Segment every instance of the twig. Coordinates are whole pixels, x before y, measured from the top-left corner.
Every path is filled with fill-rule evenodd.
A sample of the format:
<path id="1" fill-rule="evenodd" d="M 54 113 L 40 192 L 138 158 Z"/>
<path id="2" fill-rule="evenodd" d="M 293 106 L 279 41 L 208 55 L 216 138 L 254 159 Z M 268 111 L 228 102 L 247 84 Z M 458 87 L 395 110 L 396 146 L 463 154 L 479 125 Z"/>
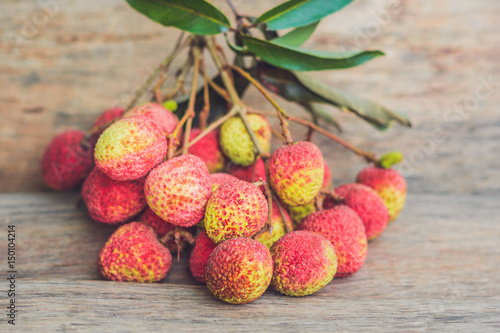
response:
<path id="1" fill-rule="evenodd" d="M 205 129 L 207 125 L 207 120 L 209 116 L 210 108 L 209 90 L 208 87 L 208 80 L 207 76 L 203 75 L 204 79 L 203 85 L 204 93 L 204 105 L 202 110 L 201 111 L 199 116 L 200 120 L 200 127 L 201 129 Z M 205 67 L 203 62 L 202 61 L 203 68 Z"/>
<path id="2" fill-rule="evenodd" d="M 190 55 L 188 58 L 182 66 L 176 76 L 177 77 L 175 85 L 172 89 L 163 100 L 167 100 L 171 99 L 177 95 L 179 91 L 180 91 L 184 88 L 186 77 L 188 74 L 190 69 L 193 64 L 193 59 Z"/>
<path id="3" fill-rule="evenodd" d="M 139 88 L 132 99 L 127 106 L 127 110 L 133 108 L 158 76 L 162 71 L 166 72 L 174 59 L 189 43 L 192 37 L 189 37 L 181 44 L 182 39 L 184 34 L 182 33 L 180 36 L 174 49 L 165 59 L 153 72 L 147 79 L 145 83 Z"/>
<path id="4" fill-rule="evenodd" d="M 193 78 L 190 98 L 186 112 L 188 116 L 185 133 L 184 134 L 184 140 L 182 154 L 184 155 L 188 153 L 188 145 L 190 137 L 193 117 L 195 116 L 194 107 L 196 99 L 197 85 L 199 73 L 199 69 L 201 60 L 201 53 L 199 48 L 196 45 L 192 50 L 194 58 L 194 65 Z"/>
<path id="5" fill-rule="evenodd" d="M 272 195 L 273 194 L 274 201 L 276 204 L 280 212 L 281 217 L 285 226 L 286 233 L 289 233 L 293 231 L 293 230 L 290 229 L 289 223 L 286 222 L 286 219 L 283 208 L 279 202 L 279 201 L 275 193 L 273 191 Z"/>

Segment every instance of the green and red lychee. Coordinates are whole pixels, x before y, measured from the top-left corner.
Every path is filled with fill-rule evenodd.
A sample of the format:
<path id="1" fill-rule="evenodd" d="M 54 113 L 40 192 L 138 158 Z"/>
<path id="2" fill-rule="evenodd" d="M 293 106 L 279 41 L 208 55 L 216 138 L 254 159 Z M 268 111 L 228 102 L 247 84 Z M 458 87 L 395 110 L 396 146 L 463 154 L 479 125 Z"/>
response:
<path id="1" fill-rule="evenodd" d="M 316 208 L 315 199 L 312 200 L 312 201 L 302 206 L 288 207 L 289 214 L 292 220 L 294 226 L 295 226 L 299 225 L 304 218 L 310 214 L 316 212 Z"/>
<path id="2" fill-rule="evenodd" d="M 204 223 L 208 235 L 216 244 L 231 238 L 242 237 L 250 237 L 257 233 L 266 223 L 268 216 L 268 204 L 266 199 L 258 187 L 250 183 L 240 180 L 236 180 L 231 182 L 220 185 L 212 194 L 207 204 L 205 214 Z"/>
<path id="3" fill-rule="evenodd" d="M 205 284 L 206 282 L 205 271 L 209 257 L 217 245 L 208 237 L 204 229 L 196 238 L 195 244 L 191 252 L 189 260 L 189 267 L 192 274 L 195 279 L 201 283 Z"/>
<path id="4" fill-rule="evenodd" d="M 289 233 L 280 238 L 271 248 L 271 252 L 274 264 L 274 268 L 272 282 L 272 286 L 281 293 L 290 296 L 304 296 L 312 294 L 316 292 L 325 286 L 332 280 L 336 273 L 337 267 L 337 259 L 334 248 L 328 239 L 321 235 L 310 231 L 302 230 Z"/>
<path id="5" fill-rule="evenodd" d="M 321 152 L 317 146 L 310 142 L 303 141 L 292 145 L 283 146 L 277 149 L 271 156 L 269 162 L 270 183 L 273 189 L 284 204 L 288 206 L 302 206 L 312 201 L 318 193 L 323 183 L 324 177 L 324 162 Z"/>
<path id="6" fill-rule="evenodd" d="M 325 200 L 323 206 L 326 209 L 332 208 L 338 205 L 345 205 L 354 210 L 359 216 L 363 222 L 368 240 L 374 239 L 382 233 L 387 225 L 389 218 L 389 214 L 384 202 L 374 190 L 364 185 L 355 183 L 342 185 L 334 189 L 335 193 L 340 196 L 341 200 L 328 197 Z"/>
<path id="7" fill-rule="evenodd" d="M 190 147 L 188 149 L 188 153 L 198 157 L 206 164 L 208 169 L 210 173 L 215 173 L 220 171 L 224 168 L 225 162 L 225 158 L 223 154 L 219 145 L 219 139 L 218 141 L 219 133 L 218 129 L 210 132 Z M 193 128 L 190 133 L 190 141 L 196 138 L 203 130 L 199 128 Z"/>
<path id="8" fill-rule="evenodd" d="M 110 224 L 116 224 L 124 222 L 130 219 L 142 211 L 146 206 L 146 200 L 144 194 L 144 185 L 145 179 L 143 178 L 131 181 L 117 181 L 110 178 L 97 168 L 94 168 L 84 183 L 82 190 L 82 196 L 92 219 L 99 222 Z"/>
<path id="9" fill-rule="evenodd" d="M 242 166 L 248 166 L 254 163 L 256 158 L 254 145 L 248 132 L 242 120 L 238 115 L 225 121 L 220 130 L 220 143 L 223 153 L 233 162 Z M 265 117 L 255 114 L 248 114 L 247 116 L 249 125 L 255 133 L 258 142 L 264 152 L 269 153 L 271 145 L 271 128 L 269 123 Z"/>
<path id="10" fill-rule="evenodd" d="M 144 118 L 137 117 L 123 119 L 116 121 L 103 132 L 96 145 L 94 154 L 96 166 L 112 179 L 123 181 L 137 179 L 143 177 L 153 168 L 165 159 L 167 150 L 167 141 L 164 134 L 156 124 Z"/>
<path id="11" fill-rule="evenodd" d="M 307 230 L 315 232 L 327 238 L 331 243 L 335 249 L 338 262 L 337 271 L 334 277 L 346 277 L 353 274 L 359 270 L 365 261 L 367 253 L 367 240 L 364 225 L 356 212 L 344 205 L 340 205 L 333 208 L 313 213 L 306 217 L 297 228 L 299 230 Z"/>
<path id="12" fill-rule="evenodd" d="M 47 147 L 42 158 L 41 166 L 43 179 L 48 186 L 56 190 L 68 190 L 78 187 L 89 174 L 94 166 L 93 157 L 93 145 L 88 141 L 84 132 L 77 130 L 69 130 L 55 136 Z"/>
<path id="13" fill-rule="evenodd" d="M 213 191 L 218 187 L 223 184 L 226 183 L 236 180 L 238 180 L 239 179 L 229 174 L 223 173 L 214 173 L 210 175 L 210 180 L 212 188 L 212 192 Z"/>
<path id="14" fill-rule="evenodd" d="M 178 117 L 168 110 L 161 105 L 156 103 L 147 103 L 137 106 L 126 112 L 123 116 L 123 118 L 131 118 L 140 117 L 149 120 L 153 122 L 162 130 L 165 135 L 173 132 L 178 125 L 179 121 Z"/>
<path id="15" fill-rule="evenodd" d="M 291 219 L 288 213 L 284 208 L 280 209 L 277 203 L 273 200 L 271 220 L 272 218 L 272 231 L 270 235 L 267 229 L 258 236 L 257 240 L 262 243 L 268 248 L 269 248 L 279 239 L 287 233 L 287 229 L 293 232 L 293 224 Z M 281 211 L 284 215 L 282 217 Z"/>
<path id="16" fill-rule="evenodd" d="M 367 186 L 375 190 L 385 203 L 389 213 L 389 222 L 393 221 L 398 215 L 404 206 L 407 192 L 407 185 L 403 176 L 396 169 L 387 169 L 375 166 L 369 166 L 359 172 L 356 178 L 356 182 Z"/>
<path id="17" fill-rule="evenodd" d="M 211 254 L 206 265 L 206 284 L 211 293 L 217 298 L 225 302 L 233 304 L 243 304 L 251 302 L 260 297 L 270 284 L 273 272 L 273 264 L 270 252 L 262 243 L 249 238 L 233 238 L 225 241 L 216 247 Z"/>
<path id="18" fill-rule="evenodd" d="M 203 217 L 205 211 L 205 207 L 212 192 L 209 172 L 204 162 L 198 157 L 191 155 L 183 155 L 164 162 L 152 170 L 146 178 L 145 187 L 145 193 L 147 202 L 150 208 L 159 216 L 164 220 L 175 225 L 187 227 L 192 226 L 199 222 Z"/>
<path id="19" fill-rule="evenodd" d="M 145 224 L 137 222 L 133 222 L 122 226 L 116 230 L 106 243 L 100 253 L 98 263 L 99 270 L 104 278 L 108 280 L 132 282 L 157 282 L 165 278 L 172 264 L 172 257 L 169 251 L 159 242 L 153 229 Z"/>
<path id="20" fill-rule="evenodd" d="M 179 245 L 175 242 L 175 230 L 176 226 L 172 224 L 167 222 L 157 215 L 147 206 L 146 209 L 136 217 L 135 221 L 144 223 L 148 225 L 154 229 L 158 237 L 170 251 L 175 253 L 179 250 L 181 250 L 187 247 L 190 241 L 184 237 L 183 234 L 187 233 L 191 234 L 192 230 L 189 228 L 180 227 L 179 232 L 180 232 Z M 162 240 L 168 233 L 169 235 L 168 239 L 164 241 Z"/>

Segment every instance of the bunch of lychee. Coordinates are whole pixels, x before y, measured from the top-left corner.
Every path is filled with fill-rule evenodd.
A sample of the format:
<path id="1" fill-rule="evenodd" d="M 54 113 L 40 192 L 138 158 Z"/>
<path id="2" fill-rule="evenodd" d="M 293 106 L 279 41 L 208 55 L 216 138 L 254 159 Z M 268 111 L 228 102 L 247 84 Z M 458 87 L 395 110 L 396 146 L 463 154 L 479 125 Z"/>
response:
<path id="1" fill-rule="evenodd" d="M 82 196 L 91 217 L 94 221 L 119 226 L 100 251 L 98 266 L 103 277 L 109 280 L 143 282 L 158 282 L 166 277 L 172 265 L 172 252 L 186 251 L 193 244 L 189 260 L 189 268 L 194 278 L 205 285 L 216 298 L 232 304 L 248 303 L 260 297 L 270 285 L 280 293 L 291 296 L 310 295 L 327 285 L 332 279 L 350 276 L 360 269 L 367 255 L 367 241 L 379 236 L 390 221 L 395 219 L 405 202 L 406 186 L 404 178 L 383 158 L 377 165 L 367 167 L 359 173 L 355 183 L 342 185 L 331 191 L 331 174 L 319 148 L 311 142 L 303 141 L 281 146 L 271 153 L 271 127 L 264 115 L 247 114 L 248 125 L 238 116 L 227 119 L 218 130 L 206 132 L 204 128 L 192 128 L 187 136 L 190 141 L 202 135 L 185 153 L 171 156 L 169 147 L 180 145 L 182 127 L 177 116 L 160 104 L 148 103 L 131 109 L 113 108 L 106 111 L 98 118 L 90 132 L 70 130 L 56 136 L 46 149 L 42 162 L 42 173 L 47 185 L 57 190 L 75 189 L 82 184 Z M 257 155 L 253 139 L 247 131 L 249 125 L 266 157 Z"/>

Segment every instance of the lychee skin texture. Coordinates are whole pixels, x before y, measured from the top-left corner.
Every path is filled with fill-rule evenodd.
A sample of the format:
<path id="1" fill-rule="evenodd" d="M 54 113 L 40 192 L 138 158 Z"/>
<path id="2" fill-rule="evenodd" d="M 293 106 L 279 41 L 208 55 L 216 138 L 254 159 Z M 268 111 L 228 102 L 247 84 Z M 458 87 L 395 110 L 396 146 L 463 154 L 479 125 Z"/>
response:
<path id="1" fill-rule="evenodd" d="M 208 237 L 205 231 L 203 231 L 197 236 L 194 247 L 191 252 L 189 260 L 189 267 L 192 274 L 195 279 L 201 283 L 206 284 L 205 271 L 209 257 L 217 245 Z"/>
<path id="2" fill-rule="evenodd" d="M 289 214 L 291 218 L 294 225 L 295 226 L 299 225 L 305 217 L 312 213 L 316 212 L 316 207 L 314 198 L 312 201 L 302 206 L 288 207 Z"/>
<path id="3" fill-rule="evenodd" d="M 210 256 L 207 263 L 206 270 L 206 280 L 207 286 L 211 293 L 217 298 L 225 302 L 233 304 L 245 304 L 253 301 L 262 295 L 269 285 L 271 281 L 273 270 L 273 264 L 270 252 L 264 245 L 257 241 L 247 238 L 236 238 L 225 241 L 217 246 Z"/>
<path id="4" fill-rule="evenodd" d="M 390 218 L 389 217 L 389 222 L 393 221 L 404 207 L 407 191 L 407 186 L 406 181 L 402 175 L 397 170 L 380 168 L 378 167 L 370 166 L 359 172 L 356 178 L 356 182 L 367 186 L 375 190 L 383 200 L 388 210 Z"/>
<path id="5" fill-rule="evenodd" d="M 220 144 L 225 155 L 233 162 L 242 166 L 250 166 L 255 160 L 254 146 L 242 120 L 238 115 L 229 119 L 221 126 L 220 133 Z M 256 134 L 257 140 L 264 152 L 269 153 L 271 145 L 271 128 L 269 123 L 266 118 L 260 115 L 252 114 L 248 114 L 247 116 L 250 126 Z"/>
<path id="6" fill-rule="evenodd" d="M 47 185 L 56 190 L 67 190 L 75 188 L 79 186 L 92 170 L 94 164 L 93 159 L 93 146 L 90 142 L 86 140 L 85 133 L 78 130 L 69 130 L 55 136 L 45 150 L 42 160 L 41 166 L 43 178 Z"/>
<path id="7" fill-rule="evenodd" d="M 340 205 L 330 209 L 320 211 L 307 216 L 298 227 L 298 230 L 307 230 L 315 232 L 322 235 L 328 239 L 335 249 L 338 262 L 337 272 L 334 277 L 346 277 L 353 274 L 359 270 L 365 261 L 367 253 L 367 240 L 364 226 L 358 215 L 351 209 L 344 205 Z"/>
<path id="8" fill-rule="evenodd" d="M 100 271 L 104 278 L 108 280 L 146 283 L 157 282 L 165 278 L 172 264 L 172 257 L 170 253 L 164 246 L 160 244 L 153 229 L 145 224 L 137 222 L 133 222 L 122 226 L 116 230 L 106 243 L 100 253 L 98 263 Z"/>
<path id="9" fill-rule="evenodd" d="M 110 178 L 97 168 L 94 168 L 84 183 L 82 190 L 83 199 L 88 209 L 91 218 L 96 221 L 109 224 L 116 224 L 124 222 L 135 216 L 146 207 L 146 200 L 144 194 L 144 183 L 145 179 L 141 178 L 133 181 L 117 181 Z"/>
<path id="10" fill-rule="evenodd" d="M 280 146 L 271 156 L 269 162 L 270 184 L 281 200 L 288 206 L 302 206 L 312 201 L 319 191 L 322 185 L 324 177 L 324 164 L 321 152 L 317 146 L 310 142 L 299 142 L 292 145 Z"/>
<path id="11" fill-rule="evenodd" d="M 99 131 L 101 132 L 114 121 L 120 119 L 126 111 L 125 108 L 121 107 L 113 107 L 106 110 L 98 117 L 94 123 L 93 127 L 93 131 Z"/>
<path id="12" fill-rule="evenodd" d="M 218 131 L 212 131 L 207 134 L 188 149 L 189 154 L 195 155 L 201 159 L 206 164 L 208 169 L 210 173 L 215 173 L 220 171 L 224 168 L 225 162 L 225 158 L 220 148 L 218 138 Z M 190 141 L 196 138 L 203 130 L 199 128 L 193 128 L 190 133 Z"/>
<path id="13" fill-rule="evenodd" d="M 323 182 L 320 190 L 327 191 L 329 190 L 331 186 L 332 180 L 331 170 L 329 166 L 325 161 L 324 164 L 324 173 Z"/>
<path id="14" fill-rule="evenodd" d="M 276 241 L 286 234 L 287 228 L 291 231 L 293 231 L 293 224 L 291 219 L 289 215 L 284 208 L 282 208 L 283 214 L 285 219 L 283 220 L 280 210 L 276 202 L 273 202 L 272 209 L 272 226 L 273 228 L 271 236 L 267 230 L 259 236 L 257 240 L 263 244 L 269 249 Z"/>
<path id="15" fill-rule="evenodd" d="M 169 134 L 174 131 L 179 122 L 178 117 L 168 110 L 161 105 L 156 103 L 145 103 L 147 104 L 140 105 L 130 110 L 123 115 L 123 118 L 143 117 L 149 120 L 154 122 L 165 134 Z"/>
<path id="16" fill-rule="evenodd" d="M 239 179 L 249 182 L 255 182 L 261 180 L 267 181 L 266 175 L 265 164 L 261 158 L 257 158 L 255 162 L 247 167 L 243 167 L 238 165 L 234 165 L 229 169 L 229 173 Z"/>
<path id="17" fill-rule="evenodd" d="M 389 213 L 383 201 L 377 193 L 373 189 L 361 184 L 346 184 L 335 188 L 334 192 L 343 198 L 342 202 L 338 203 L 334 201 L 329 197 L 324 201 L 323 208 L 327 209 L 332 208 L 337 205 L 343 204 L 354 210 L 360 217 L 365 227 L 366 235 L 368 240 L 372 240 L 381 234 L 387 225 L 389 218 Z"/>
<path id="18" fill-rule="evenodd" d="M 167 150 L 167 141 L 162 131 L 153 122 L 140 118 L 129 118 L 118 120 L 106 129 L 100 137 L 96 145 L 94 154 L 96 166 L 111 178 L 122 181 L 137 179 L 143 177 L 153 168 L 164 160 Z"/>
<path id="19" fill-rule="evenodd" d="M 235 180 L 239 179 L 229 174 L 221 173 L 214 173 L 210 175 L 210 180 L 212 187 L 212 192 L 221 185 Z"/>
<path id="20" fill-rule="evenodd" d="M 273 287 L 281 293 L 290 296 L 306 296 L 314 293 L 328 284 L 333 278 L 336 273 L 337 265 L 337 260 L 334 248 L 328 239 L 316 233 L 304 230 L 291 232 L 280 238 L 271 248 L 271 252 L 274 263 L 274 269 L 272 283 Z"/>
<path id="21" fill-rule="evenodd" d="M 194 225 L 200 221 L 203 217 L 206 205 L 211 193 L 210 175 L 204 162 L 198 157 L 191 155 L 183 155 L 164 162 L 151 171 L 146 179 L 145 186 L 145 193 L 147 202 L 150 208 L 159 216 L 166 221 L 175 225 L 187 227 Z"/>
<path id="22" fill-rule="evenodd" d="M 242 237 L 250 237 L 257 233 L 266 223 L 268 216 L 268 206 L 266 198 L 256 186 L 250 183 L 239 180 L 236 180 L 231 182 L 220 185 L 212 194 L 206 207 L 204 223 L 208 235 L 216 244 L 231 238 Z"/>

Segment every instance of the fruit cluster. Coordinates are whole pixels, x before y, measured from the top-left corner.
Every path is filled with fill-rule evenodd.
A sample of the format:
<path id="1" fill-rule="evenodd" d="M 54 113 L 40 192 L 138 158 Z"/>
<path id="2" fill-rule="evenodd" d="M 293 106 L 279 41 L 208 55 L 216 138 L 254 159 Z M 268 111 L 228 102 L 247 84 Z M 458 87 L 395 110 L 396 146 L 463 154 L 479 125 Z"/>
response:
<path id="1" fill-rule="evenodd" d="M 98 118 L 89 134 L 75 130 L 66 131 L 52 140 L 43 155 L 42 170 L 44 179 L 49 186 L 57 190 L 73 189 L 83 183 L 82 195 L 90 216 L 95 221 L 119 226 L 101 250 L 98 260 L 99 270 L 105 279 L 118 281 L 157 282 L 165 278 L 172 265 L 172 253 L 187 249 L 192 243 L 189 265 L 193 277 L 208 288 L 216 298 L 232 304 L 248 303 L 260 297 L 270 285 L 279 292 L 291 296 L 310 295 L 328 284 L 333 278 L 350 276 L 360 269 L 367 255 L 367 241 L 379 236 L 404 205 L 406 190 L 405 179 L 386 162 L 399 156 L 394 153 L 381 159 L 377 165 L 367 167 L 359 173 L 355 183 L 342 185 L 331 191 L 331 173 L 318 146 L 306 141 L 285 144 L 271 153 L 271 126 L 264 115 L 248 113 L 245 120 L 239 114 L 228 118 L 219 129 L 208 131 L 204 128 L 186 129 L 184 140 L 197 140 L 183 153 L 174 150 L 181 139 L 182 123 L 175 114 L 159 104 L 148 103 L 130 109 L 114 108 L 107 110 Z M 256 154 L 255 141 L 264 154 Z M 248 131 L 244 121 L 248 123 L 254 137 Z"/>

